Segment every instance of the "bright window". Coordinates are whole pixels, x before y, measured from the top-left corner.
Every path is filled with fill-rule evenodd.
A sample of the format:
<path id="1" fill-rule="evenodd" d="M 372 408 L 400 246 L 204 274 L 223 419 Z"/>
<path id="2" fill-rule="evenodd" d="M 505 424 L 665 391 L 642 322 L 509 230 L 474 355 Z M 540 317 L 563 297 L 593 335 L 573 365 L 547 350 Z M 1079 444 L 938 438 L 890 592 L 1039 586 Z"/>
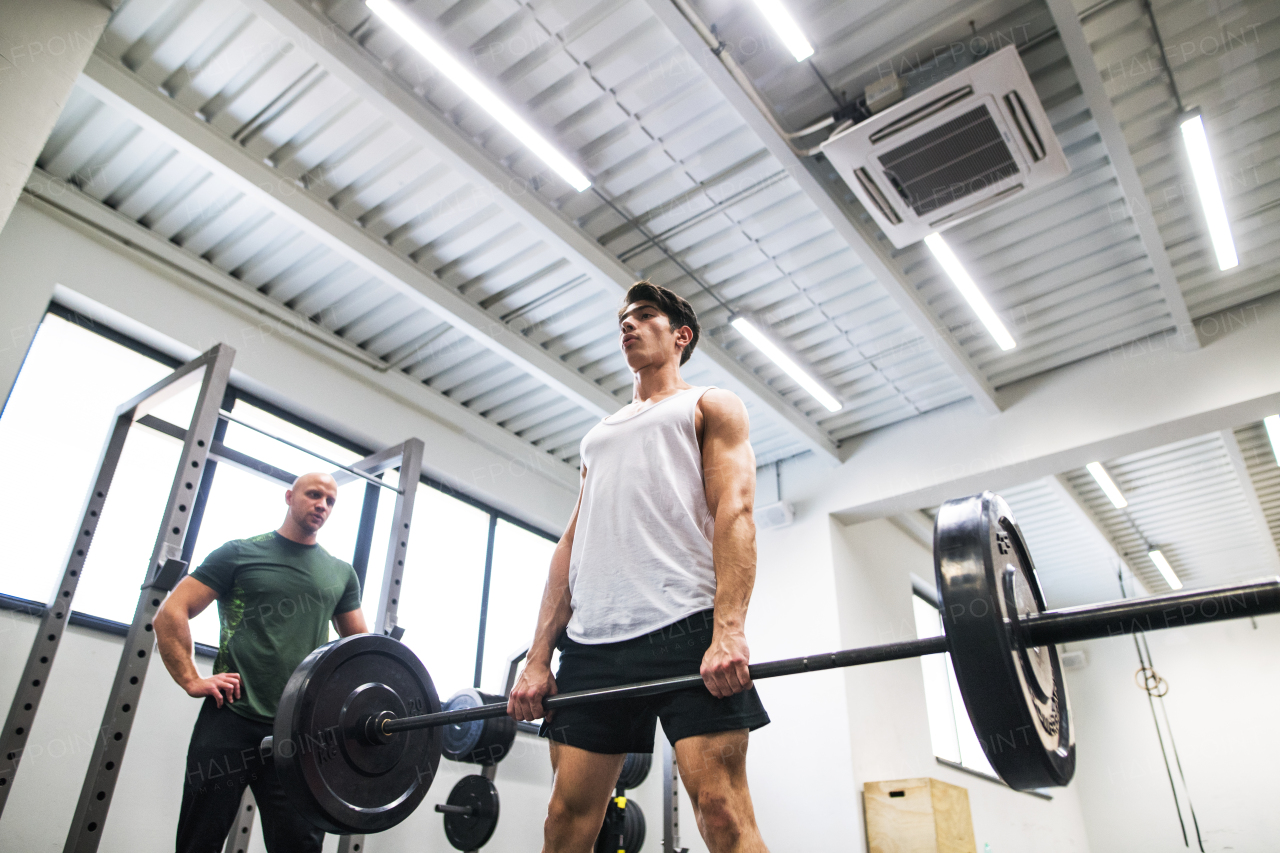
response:
<path id="1" fill-rule="evenodd" d="M 40 325 L 0 419 L 0 467 L 9 486 L 0 492 L 0 536 L 7 545 L 1 592 L 46 604 L 59 581 L 117 406 L 171 373 L 168 367 L 50 313 Z M 123 622 L 131 620 L 181 447 L 176 442 L 144 429 L 133 429 L 109 495 L 75 602 L 75 609 Z"/>
<path id="2" fill-rule="evenodd" d="M 932 744 L 937 757 L 992 776 L 996 775 L 986 758 L 965 709 L 949 654 L 925 656 L 921 658 Z M 942 636 L 943 628 L 939 612 L 932 604 L 917 596 L 912 596 L 918 638 Z"/>
<path id="3" fill-rule="evenodd" d="M 415 504 L 412 533 L 403 580 L 403 594 L 398 605 L 398 624 L 406 630 L 402 640 L 422 659 L 442 700 L 473 683 L 483 591 L 484 572 L 490 514 L 423 484 L 419 486 Z"/>
<path id="4" fill-rule="evenodd" d="M 486 692 L 502 693 L 505 687 L 509 660 L 513 653 L 524 650 L 533 638 L 539 608 L 555 543 L 542 536 L 528 531 L 504 520 L 499 520 L 496 527 L 489 600 L 488 601 L 481 686 Z"/>

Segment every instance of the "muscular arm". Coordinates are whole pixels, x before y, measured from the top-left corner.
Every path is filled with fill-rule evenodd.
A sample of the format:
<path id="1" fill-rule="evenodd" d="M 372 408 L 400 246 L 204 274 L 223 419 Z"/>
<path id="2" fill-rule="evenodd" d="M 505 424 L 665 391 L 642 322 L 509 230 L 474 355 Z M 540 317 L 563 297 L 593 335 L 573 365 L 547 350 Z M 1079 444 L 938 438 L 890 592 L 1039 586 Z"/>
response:
<path id="1" fill-rule="evenodd" d="M 704 488 L 710 513 L 714 519 L 713 554 L 716 583 L 712 644 L 703 658 L 701 672 L 709 690 L 720 699 L 751 687 L 748 669 L 749 651 L 745 637 L 745 619 L 755 579 L 756 555 L 753 510 L 755 486 L 755 457 L 749 442 L 749 423 L 744 404 L 730 392 L 714 389 L 705 393 L 700 401 Z"/>
<path id="2" fill-rule="evenodd" d="M 361 608 L 347 612 L 334 614 L 333 623 L 340 637 L 345 637 L 357 634 L 370 633 Z"/>
<path id="3" fill-rule="evenodd" d="M 569 584 L 569 565 L 577 519 L 582 497 L 580 486 L 580 493 L 570 520 L 552 555 L 548 579 L 541 602 L 534 638 L 526 658 L 526 665 L 512 691 L 508 704 L 508 712 L 518 720 L 534 720 L 543 716 L 541 704 L 543 698 L 556 692 L 555 682 L 550 672 L 550 663 L 556 642 L 570 620 L 572 612 Z M 585 483 L 586 470 L 583 466 L 581 477 Z"/>
<path id="4" fill-rule="evenodd" d="M 208 607 L 218 597 L 213 589 L 192 577 L 185 577 L 163 603 L 153 623 L 161 658 L 175 682 L 193 697 L 211 696 L 221 708 L 225 695 L 226 702 L 240 698 L 240 679 L 238 673 L 220 673 L 204 679 L 200 676 L 193 659 L 193 642 L 190 627 L 190 620 Z"/>

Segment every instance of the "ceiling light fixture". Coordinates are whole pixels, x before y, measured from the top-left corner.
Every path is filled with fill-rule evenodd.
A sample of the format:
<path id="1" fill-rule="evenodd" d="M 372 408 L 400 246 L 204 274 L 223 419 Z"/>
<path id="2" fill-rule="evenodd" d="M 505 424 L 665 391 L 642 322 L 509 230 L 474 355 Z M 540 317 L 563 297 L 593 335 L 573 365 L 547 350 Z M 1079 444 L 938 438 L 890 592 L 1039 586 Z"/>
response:
<path id="1" fill-rule="evenodd" d="M 1182 588 L 1183 583 L 1174 572 L 1171 566 L 1160 549 L 1153 549 L 1148 552 L 1148 556 L 1160 572 L 1171 589 L 1177 590 Z"/>
<path id="2" fill-rule="evenodd" d="M 926 237 L 924 241 L 934 256 L 991 335 L 1001 350 L 1006 351 L 1013 349 L 1016 343 L 966 270 L 939 232 L 934 232 Z"/>
<path id="3" fill-rule="evenodd" d="M 1118 509 L 1125 508 L 1128 504 L 1127 500 L 1111 478 L 1105 468 L 1098 462 L 1087 463 L 1086 468 L 1114 506 Z"/>
<path id="4" fill-rule="evenodd" d="M 754 0 L 755 4 L 798 63 L 814 55 L 814 49 L 789 13 L 779 0 Z"/>
<path id="5" fill-rule="evenodd" d="M 1224 204 L 1210 151 L 1202 118 L 1196 111 L 1181 118 L 1180 127 L 1198 194 L 1201 203 L 1220 270 L 1226 270 L 1236 267 L 1239 262 Z"/>
<path id="6" fill-rule="evenodd" d="M 762 331 L 746 317 L 738 316 L 731 319 L 730 324 L 759 350 L 790 376 L 829 411 L 838 412 L 844 407 L 841 403 Z"/>
<path id="7" fill-rule="evenodd" d="M 1280 414 L 1266 417 L 1263 422 L 1266 429 L 1276 463 L 1280 466 Z"/>
<path id="8" fill-rule="evenodd" d="M 459 61 L 400 6 L 390 0 L 366 0 L 366 5 L 373 14 L 386 24 L 441 73 L 577 191 L 581 192 L 591 185 L 590 180 L 549 142 Z"/>

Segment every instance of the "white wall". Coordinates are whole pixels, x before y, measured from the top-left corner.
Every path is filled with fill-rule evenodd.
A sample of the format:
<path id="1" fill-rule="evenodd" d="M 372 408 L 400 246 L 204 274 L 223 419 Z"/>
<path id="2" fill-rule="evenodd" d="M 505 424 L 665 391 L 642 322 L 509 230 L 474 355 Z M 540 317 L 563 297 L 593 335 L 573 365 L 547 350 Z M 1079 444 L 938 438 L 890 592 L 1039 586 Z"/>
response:
<path id="1" fill-rule="evenodd" d="M 1280 706 L 1280 663 L 1274 650 L 1280 645 L 1280 616 L 1267 616 L 1252 622 L 1241 620 L 1152 633 L 1148 638 L 1155 668 L 1170 684 L 1165 704 L 1207 851 L 1273 851 L 1280 836 L 1280 782 L 1275 771 L 1280 755 L 1274 709 Z M 1185 849 L 1146 694 L 1135 685 L 1134 674 L 1140 664 L 1131 638 L 1118 638 L 1071 645 L 1088 650 L 1088 666 L 1066 673 L 1078 736 L 1078 787 L 1093 853 L 1164 853 Z M 1187 826 L 1193 851 L 1197 845 L 1188 815 Z"/>
<path id="2" fill-rule="evenodd" d="M 61 851 L 69 827 L 123 644 L 123 639 L 85 628 L 69 627 L 65 632 L 0 824 L 1 848 L 14 851 Z M 185 766 L 186 745 L 199 708 L 167 675 L 160 663 L 150 668 L 101 847 L 102 851 L 159 851 L 172 848 Z M 6 708 L 19 679 L 38 621 L 33 617 L 6 611 L 0 613 L 0 640 L 7 652 L 0 659 L 0 694 Z M 210 661 L 197 659 L 198 668 L 208 675 Z"/>
<path id="3" fill-rule="evenodd" d="M 859 794 L 847 760 L 850 753 L 845 692 L 839 672 L 824 672 L 761 681 L 756 684 L 772 722 L 751 736 L 748 758 L 748 774 L 758 821 L 765 840 L 773 851 L 859 849 Z M 824 518 L 802 518 L 788 528 L 759 532 L 757 578 L 746 627 L 752 660 L 759 662 L 836 649 L 841 644 L 830 538 Z M 705 851 L 690 820 L 681 841 L 693 851 Z"/>

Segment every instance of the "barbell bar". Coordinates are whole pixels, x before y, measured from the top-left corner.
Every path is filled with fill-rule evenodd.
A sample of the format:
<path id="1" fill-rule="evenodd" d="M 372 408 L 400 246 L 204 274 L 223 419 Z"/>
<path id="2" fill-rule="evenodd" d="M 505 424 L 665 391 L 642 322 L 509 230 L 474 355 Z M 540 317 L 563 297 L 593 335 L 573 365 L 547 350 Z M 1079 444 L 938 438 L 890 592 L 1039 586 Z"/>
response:
<path id="1" fill-rule="evenodd" d="M 1280 578 L 1133 600 L 1048 611 L 1022 537 L 1005 502 L 986 492 L 943 504 L 936 519 L 934 560 L 944 635 L 749 665 L 752 680 L 949 653 L 969 716 L 989 762 L 1005 782 L 1019 791 L 1068 784 L 1075 770 L 1075 745 L 1069 705 L 1056 645 L 1280 612 Z M 261 747 L 272 756 L 287 796 L 317 826 L 337 833 L 366 833 L 384 830 L 404 819 L 424 797 L 440 761 L 441 728 L 506 716 L 505 701 L 443 711 L 429 675 L 419 660 L 401 643 L 379 635 L 356 635 L 322 646 L 305 659 L 287 683 L 273 730 Z M 701 675 L 691 675 L 560 694 L 543 700 L 545 711 L 591 702 L 634 699 L 703 686 Z"/>
<path id="2" fill-rule="evenodd" d="M 1233 585 L 1145 598 L 1043 612 L 1021 618 L 1016 629 L 1026 647 L 1040 647 L 1170 628 L 1280 612 L 1280 577 Z M 945 635 L 748 665 L 751 680 L 756 680 L 940 654 L 949 651 Z M 507 716 L 506 701 L 401 718 L 388 711 L 364 718 L 364 737 L 372 742 L 382 740 L 404 731 L 426 729 Z M 543 709 L 548 712 L 564 707 L 598 701 L 640 698 L 704 685 L 701 674 L 683 676 L 559 694 L 543 699 Z M 263 749 L 270 752 L 272 737 L 263 740 Z"/>

